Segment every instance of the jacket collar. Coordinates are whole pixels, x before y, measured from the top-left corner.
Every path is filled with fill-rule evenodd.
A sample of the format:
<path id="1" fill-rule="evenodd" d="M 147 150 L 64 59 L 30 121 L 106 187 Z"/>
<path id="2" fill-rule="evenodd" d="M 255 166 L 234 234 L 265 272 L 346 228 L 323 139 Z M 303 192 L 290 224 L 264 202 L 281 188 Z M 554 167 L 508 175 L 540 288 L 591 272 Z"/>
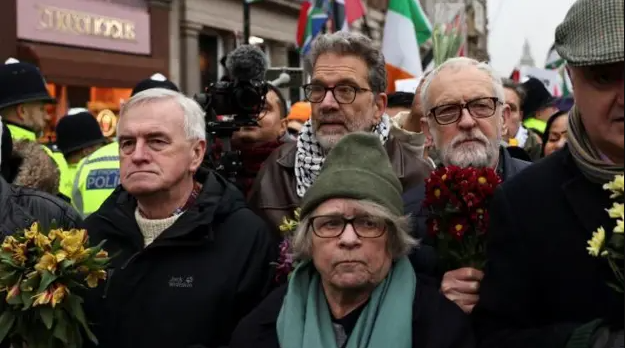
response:
<path id="1" fill-rule="evenodd" d="M 398 140 L 391 135 L 389 137 L 384 146 L 391 162 L 392 167 L 399 179 L 403 179 L 405 175 L 404 160 L 404 154 Z M 279 153 L 277 163 L 281 166 L 291 171 L 294 171 L 296 154 L 297 152 L 297 142 L 292 142 L 284 145 L 278 149 Z"/>

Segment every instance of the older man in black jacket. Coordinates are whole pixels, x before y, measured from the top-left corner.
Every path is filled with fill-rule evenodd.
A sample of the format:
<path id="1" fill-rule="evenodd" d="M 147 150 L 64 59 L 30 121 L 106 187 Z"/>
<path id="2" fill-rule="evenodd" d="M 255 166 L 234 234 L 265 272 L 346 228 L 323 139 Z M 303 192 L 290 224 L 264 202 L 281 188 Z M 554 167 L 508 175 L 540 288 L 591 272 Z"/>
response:
<path id="1" fill-rule="evenodd" d="M 489 65 L 467 58 L 449 59 L 426 77 L 419 96 L 425 117 L 422 121 L 422 127 L 427 136 L 431 136 L 439 153 L 442 164 L 463 167 L 488 167 L 495 168 L 504 180 L 514 176 L 530 164 L 512 157 L 501 145 L 503 127 L 510 113 L 509 106 L 505 103 L 503 86 L 501 80 Z M 425 235 L 425 219 L 428 213 L 421 210 L 425 194 L 425 185 L 421 184 L 403 194 L 406 213 L 411 211 L 415 219 L 415 234 L 421 237 L 423 244 L 410 258 L 417 272 L 433 275 L 437 280 L 442 276 L 441 289 L 447 298 L 453 301 L 466 312 L 471 312 L 478 299 L 477 291 L 483 272 L 473 268 L 463 268 L 455 270 L 441 269 L 438 264 L 433 240 Z"/>
<path id="2" fill-rule="evenodd" d="M 504 184 L 494 197 L 490 241 L 487 247 L 488 260 L 480 293 L 480 300 L 473 313 L 482 348 L 552 348 L 623 347 L 623 324 L 624 296 L 607 285 L 617 281 L 606 259 L 589 255 L 588 242 L 599 227 L 604 227 L 606 241 L 615 233 L 615 222 L 606 211 L 614 203 L 604 185 L 623 173 L 624 153 L 624 5 L 623 0 L 602 0 L 600 7 L 595 0 L 578 0 L 571 8 L 563 22 L 556 30 L 556 51 L 567 61 L 576 103 L 569 116 L 568 146 L 542 160 Z M 623 271 L 623 259 L 614 262 Z"/>
<path id="3" fill-rule="evenodd" d="M 113 260 L 107 283 L 94 292 L 87 294 L 86 311 L 102 348 L 189 348 L 194 346 L 213 348 L 227 345 L 235 326 L 241 318 L 254 308 L 271 288 L 271 262 L 277 259 L 268 228 L 262 220 L 247 208 L 244 197 L 236 187 L 215 173 L 199 169 L 206 149 L 204 112 L 195 101 L 177 92 L 158 88 L 144 91 L 135 95 L 122 107 L 118 133 L 120 152 L 120 185 L 95 213 L 86 218 L 85 224 L 94 243 L 106 240 L 104 247 L 112 254 L 118 254 Z"/>

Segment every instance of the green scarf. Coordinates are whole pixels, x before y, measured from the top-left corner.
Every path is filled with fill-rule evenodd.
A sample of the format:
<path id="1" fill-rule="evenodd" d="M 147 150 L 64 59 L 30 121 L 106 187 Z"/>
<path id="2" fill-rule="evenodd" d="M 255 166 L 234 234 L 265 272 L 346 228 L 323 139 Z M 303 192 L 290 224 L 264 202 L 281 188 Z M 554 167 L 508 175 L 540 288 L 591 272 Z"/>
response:
<path id="1" fill-rule="evenodd" d="M 616 175 L 622 175 L 624 170 L 623 166 L 609 163 L 604 160 L 599 152 L 593 145 L 588 137 L 587 132 L 581 119 L 581 115 L 575 105 L 569 114 L 568 126 L 569 130 L 568 142 L 570 150 L 575 162 L 587 179 L 595 183 L 604 184 L 614 180 Z"/>
<path id="2" fill-rule="evenodd" d="M 386 347 L 392 341 L 394 348 L 412 348 L 412 313 L 416 282 L 415 272 L 406 256 L 395 262 L 384 281 L 376 287 L 361 314 L 353 331 L 348 339 L 346 348 L 373 348 Z M 320 275 L 314 268 L 312 262 L 308 261 L 297 266 L 290 279 L 286 296 L 277 320 L 277 333 L 281 348 L 338 348 L 332 325 L 331 316 L 320 280 Z"/>

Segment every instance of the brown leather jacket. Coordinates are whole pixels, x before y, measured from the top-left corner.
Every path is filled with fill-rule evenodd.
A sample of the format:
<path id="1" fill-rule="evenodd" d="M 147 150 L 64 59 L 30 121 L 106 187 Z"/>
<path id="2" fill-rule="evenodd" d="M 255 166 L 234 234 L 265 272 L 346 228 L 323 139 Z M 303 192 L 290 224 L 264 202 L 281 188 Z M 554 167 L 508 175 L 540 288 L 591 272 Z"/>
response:
<path id="1" fill-rule="evenodd" d="M 249 197 L 249 204 L 252 209 L 267 222 L 278 236 L 279 232 L 278 228 L 284 217 L 292 218 L 294 210 L 298 208 L 301 199 L 296 192 L 295 166 L 296 142 L 285 144 L 272 153 L 267 159 L 257 177 Z M 385 146 L 395 172 L 400 180 L 405 191 L 424 182 L 427 177 L 431 172 L 432 168 L 409 144 L 401 142 L 392 136 L 387 141 Z"/>

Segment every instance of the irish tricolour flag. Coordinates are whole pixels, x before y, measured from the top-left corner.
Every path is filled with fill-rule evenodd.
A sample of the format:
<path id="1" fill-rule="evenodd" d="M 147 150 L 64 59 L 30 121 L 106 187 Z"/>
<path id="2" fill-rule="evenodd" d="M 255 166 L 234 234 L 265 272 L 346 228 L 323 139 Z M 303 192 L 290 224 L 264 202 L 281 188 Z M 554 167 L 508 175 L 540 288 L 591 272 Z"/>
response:
<path id="1" fill-rule="evenodd" d="M 432 28 L 430 23 L 418 0 L 389 0 L 389 4 L 386 19 L 383 37 L 383 53 L 385 57 L 387 65 L 388 81 L 388 88 L 391 92 L 395 90 L 395 81 L 400 79 L 417 78 L 422 74 L 422 64 L 419 50 L 419 46 L 428 40 L 432 34 Z"/>

